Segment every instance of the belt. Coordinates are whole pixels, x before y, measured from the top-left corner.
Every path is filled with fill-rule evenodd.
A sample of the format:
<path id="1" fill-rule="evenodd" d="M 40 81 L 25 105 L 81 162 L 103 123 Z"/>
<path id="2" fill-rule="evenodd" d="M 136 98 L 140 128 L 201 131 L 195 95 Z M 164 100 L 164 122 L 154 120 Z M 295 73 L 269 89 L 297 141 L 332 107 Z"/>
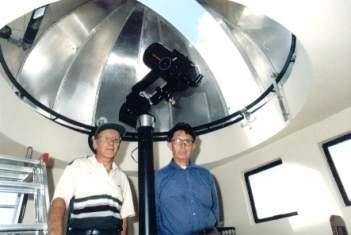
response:
<path id="1" fill-rule="evenodd" d="M 118 231 L 111 230 L 93 229 L 75 229 L 69 228 L 68 231 L 67 235 L 120 235 L 120 232 Z"/>
<path id="2" fill-rule="evenodd" d="M 196 233 L 196 235 L 220 235 L 219 231 L 215 228 L 210 228 L 212 229 L 207 229 L 201 230 Z"/>

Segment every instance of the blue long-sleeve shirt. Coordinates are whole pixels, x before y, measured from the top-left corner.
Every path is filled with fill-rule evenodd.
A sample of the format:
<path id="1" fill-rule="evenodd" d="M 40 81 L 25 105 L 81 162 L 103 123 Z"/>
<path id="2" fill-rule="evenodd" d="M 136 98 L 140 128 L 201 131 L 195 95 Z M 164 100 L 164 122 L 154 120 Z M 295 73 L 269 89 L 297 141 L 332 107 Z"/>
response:
<path id="1" fill-rule="evenodd" d="M 155 181 L 155 188 L 157 223 L 158 235 L 189 235 L 194 234 L 200 230 L 213 228 L 219 220 L 219 212 L 217 192 L 213 177 L 207 169 L 201 167 L 191 163 L 184 170 L 180 167 L 172 160 L 170 164 L 156 172 Z"/>

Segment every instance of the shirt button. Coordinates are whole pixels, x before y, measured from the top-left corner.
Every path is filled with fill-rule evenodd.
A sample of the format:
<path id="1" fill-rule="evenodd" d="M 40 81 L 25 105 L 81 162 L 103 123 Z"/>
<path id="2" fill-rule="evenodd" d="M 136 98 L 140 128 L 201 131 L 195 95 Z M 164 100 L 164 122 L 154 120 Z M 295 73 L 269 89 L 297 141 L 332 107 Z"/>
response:
<path id="1" fill-rule="evenodd" d="M 195 212 L 192 213 L 195 217 L 196 213 Z"/>

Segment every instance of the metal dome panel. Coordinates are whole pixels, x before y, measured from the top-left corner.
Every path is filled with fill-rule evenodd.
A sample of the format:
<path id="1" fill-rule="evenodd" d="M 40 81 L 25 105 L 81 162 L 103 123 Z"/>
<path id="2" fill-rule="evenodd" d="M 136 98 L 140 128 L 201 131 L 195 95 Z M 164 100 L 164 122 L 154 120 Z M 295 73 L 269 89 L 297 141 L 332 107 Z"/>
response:
<path id="1" fill-rule="evenodd" d="M 228 117 L 243 108 L 262 94 L 272 83 L 272 78 L 282 71 L 288 59 L 292 43 L 291 33 L 267 17 L 253 13 L 243 6 L 230 1 L 179 1 L 180 8 L 187 9 L 185 17 L 192 17 L 188 24 L 197 26 L 190 29 L 185 19 L 181 19 L 182 12 L 176 12 L 168 15 L 152 5 L 149 1 L 122 1 L 102 0 L 73 2 L 64 0 L 47 6 L 43 22 L 34 43 L 25 47 L 19 42 L 15 48 L 12 41 L 1 40 L 4 56 L 17 82 L 31 98 L 24 99 L 38 109 L 46 107 L 47 116 L 63 124 L 85 131 L 95 124 L 101 118 L 114 122 L 121 122 L 117 115 L 133 86 L 144 78 L 151 71 L 143 62 L 144 51 L 153 43 L 157 42 L 163 45 L 171 51 L 176 50 L 193 62 L 204 77 L 198 87 L 175 93 L 175 104 L 164 101 L 151 106 L 150 113 L 156 117 L 156 132 L 168 131 L 176 122 L 185 121 L 195 126 L 203 126 Z M 159 78 L 149 89 L 154 89 L 165 84 L 165 79 Z M 14 29 L 20 24 L 18 20 L 8 25 Z M 30 13 L 20 18 L 27 24 Z M 128 132 L 134 132 L 134 127 L 128 126 Z M 17 34 L 24 34 L 23 28 Z"/>

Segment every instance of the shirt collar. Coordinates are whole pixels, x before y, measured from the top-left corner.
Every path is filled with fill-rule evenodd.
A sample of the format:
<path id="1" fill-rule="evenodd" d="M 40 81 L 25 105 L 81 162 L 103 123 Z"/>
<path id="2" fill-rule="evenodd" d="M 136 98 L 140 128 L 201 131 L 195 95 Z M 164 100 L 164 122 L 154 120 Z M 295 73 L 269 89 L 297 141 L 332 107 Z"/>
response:
<path id="1" fill-rule="evenodd" d="M 93 155 L 90 157 L 89 158 L 94 165 L 100 166 L 104 167 L 102 163 L 98 162 L 95 155 Z M 111 171 L 114 171 L 119 169 L 119 168 L 115 162 L 113 160 L 112 164 L 112 168 Z"/>
<path id="2" fill-rule="evenodd" d="M 172 159 L 169 165 L 173 168 L 175 169 L 184 170 L 184 169 L 179 166 L 174 160 L 175 159 Z M 189 160 L 189 164 L 188 164 L 186 169 L 185 170 L 189 168 L 193 168 L 197 166 L 196 165 L 190 161 Z"/>

